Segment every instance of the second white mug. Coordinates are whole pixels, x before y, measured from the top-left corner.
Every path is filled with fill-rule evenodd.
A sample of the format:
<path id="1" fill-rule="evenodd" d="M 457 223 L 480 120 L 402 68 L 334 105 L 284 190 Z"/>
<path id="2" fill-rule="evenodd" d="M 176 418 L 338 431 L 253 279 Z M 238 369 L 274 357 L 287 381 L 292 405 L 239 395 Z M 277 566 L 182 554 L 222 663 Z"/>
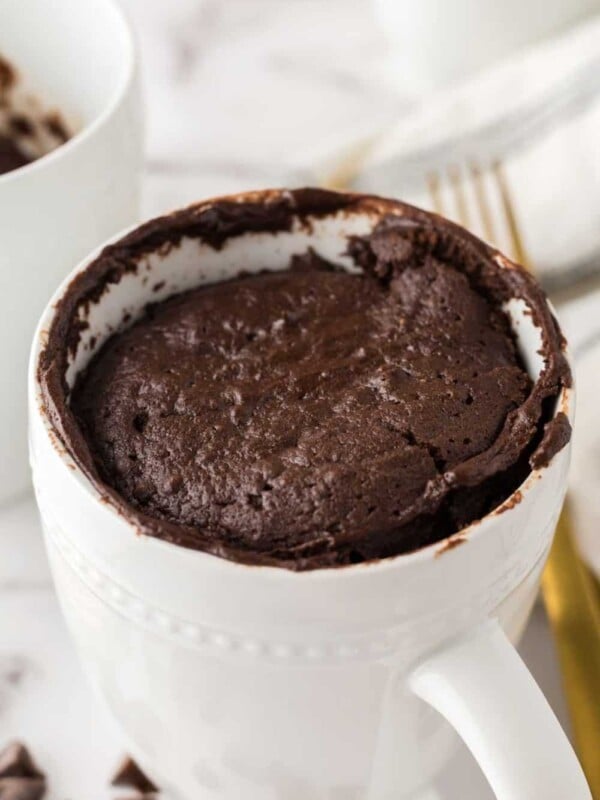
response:
<path id="1" fill-rule="evenodd" d="M 0 27 L 0 54 L 11 62 L 22 76 L 23 85 L 45 104 L 57 109 L 75 126 L 75 134 L 67 143 L 33 163 L 0 176 L 0 291 L 6 305 L 0 319 L 0 367 L 4 382 L 0 400 L 0 504 L 29 486 L 26 432 L 26 377 L 28 352 L 36 321 L 50 292 L 84 254 L 111 235 L 138 220 L 142 153 L 142 124 L 136 47 L 128 25 L 114 0 L 3 0 Z"/>

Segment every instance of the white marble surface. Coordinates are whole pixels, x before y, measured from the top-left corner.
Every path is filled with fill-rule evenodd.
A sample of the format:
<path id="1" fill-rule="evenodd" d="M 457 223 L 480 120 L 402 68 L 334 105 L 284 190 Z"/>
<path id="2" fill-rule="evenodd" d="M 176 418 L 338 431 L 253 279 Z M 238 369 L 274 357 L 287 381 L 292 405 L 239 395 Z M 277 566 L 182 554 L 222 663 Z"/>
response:
<path id="1" fill-rule="evenodd" d="M 371 15 L 369 0 L 174 0 L 168 3 L 145 0 L 122 0 L 137 22 L 144 51 L 149 115 L 147 168 L 143 215 L 150 216 L 206 196 L 264 186 L 301 183 L 310 178 L 310 142 L 339 141 L 348 131 L 353 138 L 370 133 L 401 113 L 405 103 L 386 79 L 387 47 Z M 50 778 L 49 800 L 119 798 L 124 793 L 111 791 L 107 782 L 123 751 L 118 734 L 84 681 L 54 596 L 32 499 L 28 496 L 0 511 L 0 744 L 16 736 L 25 739 Z M 563 723 L 567 720 L 553 647 L 542 607 L 536 608 L 521 651 Z M 492 795 L 468 754 L 462 751 L 440 779 L 439 800 L 485 800 Z"/>
<path id="2" fill-rule="evenodd" d="M 540 272 L 553 278 L 568 265 L 588 270 L 600 254 L 600 150 L 597 133 L 600 117 L 597 78 L 590 82 L 588 99 L 573 107 L 563 95 L 559 103 L 553 93 L 558 86 L 577 84 L 574 77 L 598 51 L 600 20 L 587 24 L 580 39 L 567 45 L 547 44 L 542 51 L 509 59 L 508 69 L 500 66 L 426 102 L 411 94 L 411 87 L 394 68 L 394 47 L 376 22 L 373 0 L 171 0 L 120 0 L 136 25 L 142 46 L 148 111 L 148 177 L 144 216 L 212 195 L 268 186 L 315 183 L 347 147 L 375 134 L 386 157 L 406 150 L 408 142 L 435 145 L 450 129 L 469 138 L 474 128 L 485 127 L 507 114 L 507 105 L 496 98 L 514 96 L 519 85 L 531 87 L 531 92 L 521 92 L 521 111 L 540 102 L 542 108 L 562 109 L 561 124 L 534 126 L 539 136 L 519 152 L 505 159 L 528 249 Z M 421 205 L 429 202 L 425 182 L 388 167 L 364 174 L 358 184 L 368 190 L 398 194 Z M 487 158 L 496 157 L 496 136 L 491 136 Z M 569 62 L 575 52 L 581 62 L 577 69 Z M 514 109 L 509 129 L 516 127 Z"/>
<path id="3" fill-rule="evenodd" d="M 148 215 L 208 196 L 246 189 L 314 182 L 314 153 L 327 151 L 330 145 L 372 134 L 397 116 L 407 104 L 387 82 L 388 46 L 374 19 L 370 0 L 175 0 L 169 4 L 148 0 L 121 0 L 137 27 L 142 47 L 148 114 L 148 182 L 143 214 Z"/>

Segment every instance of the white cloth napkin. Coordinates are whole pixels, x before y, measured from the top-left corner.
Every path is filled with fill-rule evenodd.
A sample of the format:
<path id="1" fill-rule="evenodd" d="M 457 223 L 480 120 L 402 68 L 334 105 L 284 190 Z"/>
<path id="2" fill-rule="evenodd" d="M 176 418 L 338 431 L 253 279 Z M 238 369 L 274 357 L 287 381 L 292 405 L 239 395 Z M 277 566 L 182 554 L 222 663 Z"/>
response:
<path id="1" fill-rule="evenodd" d="M 568 266 L 590 267 L 597 256 L 600 269 L 600 18 L 595 18 L 564 35 L 517 55 L 460 86 L 439 93 L 400 118 L 379 137 L 363 167 L 357 186 L 386 193 L 406 194 L 427 204 L 423 181 L 425 171 L 453 162 L 459 165 L 476 159 L 481 163 L 500 157 L 506 162 L 512 192 L 530 256 L 541 273 L 555 277 Z"/>

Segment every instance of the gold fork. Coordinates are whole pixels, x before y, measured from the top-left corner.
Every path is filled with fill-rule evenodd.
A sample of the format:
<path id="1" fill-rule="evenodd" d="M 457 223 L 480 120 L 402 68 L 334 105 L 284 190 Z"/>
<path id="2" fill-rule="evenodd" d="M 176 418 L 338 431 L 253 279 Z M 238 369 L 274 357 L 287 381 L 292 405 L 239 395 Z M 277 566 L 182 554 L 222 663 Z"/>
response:
<path id="1" fill-rule="evenodd" d="M 567 501 L 561 515 L 549 559 L 543 576 L 542 587 L 545 604 L 558 652 L 564 689 L 567 700 L 575 745 L 595 800 L 600 800 L 600 612 L 593 578 L 578 556 L 573 535 L 572 519 Z M 468 227 L 471 221 L 466 197 L 470 190 L 485 239 L 499 246 L 499 232 L 503 227 L 506 235 L 504 247 L 513 258 L 528 269 L 532 269 L 524 244 L 505 170 L 501 162 L 495 161 L 487 171 L 472 163 L 466 170 L 450 169 L 446 179 L 453 195 L 457 221 Z M 433 172 L 428 181 L 432 204 L 439 213 L 444 212 L 440 188 L 443 176 Z M 496 208 L 503 214 L 503 220 L 492 211 L 491 190 L 497 194 Z"/>
<path id="2" fill-rule="evenodd" d="M 574 541 L 571 517 L 567 501 L 561 515 L 542 583 L 543 597 L 557 648 L 565 694 L 567 701 L 575 746 L 595 800 L 600 800 L 600 602 L 600 588 L 579 558 Z M 427 178 L 427 186 L 432 207 L 436 212 L 453 218 L 465 227 L 473 229 L 489 242 L 504 251 L 528 269 L 533 268 L 527 255 L 504 166 L 499 160 L 485 168 L 475 162 L 462 167 L 452 165 L 443 171 L 432 171 Z M 372 145 L 368 143 L 359 148 L 340 163 L 324 182 L 329 188 L 345 189 L 352 184 L 360 172 Z"/>

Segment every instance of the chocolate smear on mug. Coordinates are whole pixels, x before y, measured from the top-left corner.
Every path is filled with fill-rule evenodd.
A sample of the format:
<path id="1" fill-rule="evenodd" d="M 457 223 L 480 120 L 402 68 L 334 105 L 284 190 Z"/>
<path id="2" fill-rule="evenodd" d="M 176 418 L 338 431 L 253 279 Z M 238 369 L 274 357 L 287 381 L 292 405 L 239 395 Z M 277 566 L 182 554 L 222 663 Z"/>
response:
<path id="1" fill-rule="evenodd" d="M 451 536 L 436 550 L 435 556 L 438 557 L 444 555 L 445 553 L 455 549 L 468 541 L 467 537 L 460 534 L 455 535 Z"/>
<path id="2" fill-rule="evenodd" d="M 539 445 L 530 458 L 530 464 L 533 469 L 540 469 L 548 466 L 555 454 L 561 450 L 570 440 L 572 433 L 572 428 L 569 420 L 565 413 L 561 411 L 555 417 L 545 424 L 542 440 Z"/>

